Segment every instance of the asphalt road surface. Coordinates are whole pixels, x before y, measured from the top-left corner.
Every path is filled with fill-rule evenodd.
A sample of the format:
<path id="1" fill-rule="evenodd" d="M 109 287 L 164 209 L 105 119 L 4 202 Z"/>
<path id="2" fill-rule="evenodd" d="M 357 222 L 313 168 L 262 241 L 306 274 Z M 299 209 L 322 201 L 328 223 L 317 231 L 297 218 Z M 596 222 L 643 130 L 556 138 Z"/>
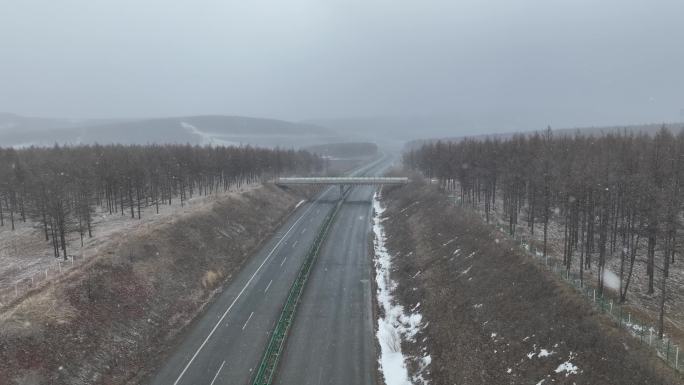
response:
<path id="1" fill-rule="evenodd" d="M 281 228 L 247 264 L 227 287 L 211 304 L 201 318 L 193 323 L 181 342 L 150 381 L 155 385 L 191 385 L 250 384 L 294 279 L 325 217 L 335 205 L 340 193 L 336 187 L 327 190 L 315 201 L 302 204 Z M 370 271 L 371 265 L 368 249 L 372 187 L 356 187 L 350 194 L 339 213 L 308 281 L 279 367 L 278 384 L 372 384 L 375 358 L 371 309 Z"/>
<path id="2" fill-rule="evenodd" d="M 344 384 L 375 384 L 376 359 L 372 306 L 371 278 L 372 261 L 369 255 L 369 239 L 371 231 L 371 201 L 375 188 L 369 187 L 356 187 L 343 204 L 332 227 L 325 244 L 313 268 L 297 311 L 277 373 L 275 384 L 283 385 Z"/>
<path id="3" fill-rule="evenodd" d="M 318 200 L 302 204 L 267 244 L 251 259 L 230 284 L 212 303 L 202 317 L 193 324 L 183 340 L 152 379 L 151 383 L 161 385 L 191 385 L 248 384 L 260 360 L 272 330 L 278 318 L 289 289 L 325 217 L 333 207 L 339 194 L 336 189 L 331 189 Z"/>

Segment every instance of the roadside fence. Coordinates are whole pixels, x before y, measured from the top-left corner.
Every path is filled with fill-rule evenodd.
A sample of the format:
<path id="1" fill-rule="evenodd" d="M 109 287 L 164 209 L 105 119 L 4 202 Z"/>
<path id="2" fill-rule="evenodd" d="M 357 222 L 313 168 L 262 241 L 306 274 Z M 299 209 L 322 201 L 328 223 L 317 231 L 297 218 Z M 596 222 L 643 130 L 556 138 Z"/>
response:
<path id="1" fill-rule="evenodd" d="M 76 262 L 83 262 L 83 257 L 76 258 L 74 255 L 70 255 L 67 260 L 61 258 L 55 258 L 55 263 L 42 270 L 27 277 L 16 280 L 13 284 L 0 286 L 0 308 L 4 307 L 33 289 L 38 288 L 51 282 L 74 267 Z"/>
<path id="2" fill-rule="evenodd" d="M 636 317 L 615 298 L 599 293 L 594 285 L 586 280 L 581 280 L 578 272 L 569 270 L 555 258 L 548 256 L 544 256 L 541 250 L 531 245 L 526 237 L 516 235 L 511 237 L 525 253 L 535 259 L 541 267 L 555 274 L 578 291 L 597 308 L 614 320 L 617 326 L 625 329 L 642 343 L 654 349 L 657 355 L 676 371 L 680 373 L 684 371 L 684 351 L 665 334 L 661 340 L 657 336 L 657 328 L 653 325 Z M 497 225 L 498 231 L 507 234 L 503 226 Z"/>

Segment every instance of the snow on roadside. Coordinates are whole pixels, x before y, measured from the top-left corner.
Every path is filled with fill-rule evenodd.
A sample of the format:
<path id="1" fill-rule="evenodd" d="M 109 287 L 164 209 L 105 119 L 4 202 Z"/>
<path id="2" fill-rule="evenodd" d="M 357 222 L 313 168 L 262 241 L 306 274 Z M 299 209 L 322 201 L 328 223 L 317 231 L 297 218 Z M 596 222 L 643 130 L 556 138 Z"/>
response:
<path id="1" fill-rule="evenodd" d="M 410 312 L 406 312 L 403 306 L 397 303 L 394 299 L 393 292 L 398 284 L 390 278 L 392 258 L 385 246 L 386 236 L 381 216 L 385 209 L 380 205 L 377 192 L 373 198 L 373 205 L 374 261 L 376 274 L 377 292 L 377 301 L 382 310 L 383 317 L 378 318 L 378 330 L 376 336 L 381 348 L 379 361 L 380 371 L 384 377 L 386 385 L 407 385 L 415 383 L 424 385 L 429 383 L 422 375 L 431 362 L 431 358 L 427 353 L 422 357 L 418 358 L 420 369 L 411 380 L 406 364 L 407 357 L 402 351 L 401 345 L 402 341 L 414 341 L 415 336 L 423 326 L 421 314 L 416 311 L 418 304 Z"/>

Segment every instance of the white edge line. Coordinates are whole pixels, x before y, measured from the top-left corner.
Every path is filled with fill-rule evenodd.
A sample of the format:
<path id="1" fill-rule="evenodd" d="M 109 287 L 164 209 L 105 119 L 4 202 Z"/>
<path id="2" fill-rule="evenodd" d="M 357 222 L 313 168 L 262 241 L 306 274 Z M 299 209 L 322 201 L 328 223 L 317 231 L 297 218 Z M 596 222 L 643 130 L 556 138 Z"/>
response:
<path id="1" fill-rule="evenodd" d="M 231 304 L 226 310 L 200 346 L 193 355 L 173 384 L 173 385 L 177 385 L 185 373 L 199 353 L 203 348 L 232 308 L 261 269 L 270 258 L 274 252 L 292 230 L 314 206 L 313 203 L 293 224 L 283 236 L 276 244 L 267 256 L 240 291 Z"/>
<path id="2" fill-rule="evenodd" d="M 225 359 L 223 362 L 216 373 L 210 384 L 210 385 L 214 385 L 215 382 L 220 372 L 224 366 L 226 362 Z"/>

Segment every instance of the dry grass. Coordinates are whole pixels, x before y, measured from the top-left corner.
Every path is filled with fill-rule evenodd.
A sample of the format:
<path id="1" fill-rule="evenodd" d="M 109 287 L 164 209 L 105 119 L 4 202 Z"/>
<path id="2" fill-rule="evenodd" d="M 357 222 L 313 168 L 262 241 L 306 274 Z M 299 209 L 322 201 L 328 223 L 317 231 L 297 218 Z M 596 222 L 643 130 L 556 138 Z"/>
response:
<path id="1" fill-rule="evenodd" d="M 402 188 L 386 189 L 384 195 L 388 206 L 385 224 L 389 248 L 395 255 L 393 278 L 399 282 L 397 294 L 404 305 L 411 307 L 420 302 L 421 311 L 428 325 L 415 340 L 426 340 L 431 357 L 430 376 L 434 384 L 535 384 L 539 382 L 569 384 L 640 384 L 647 385 L 680 383 L 681 379 L 672 379 L 672 373 L 652 352 L 596 311 L 574 290 L 560 282 L 550 273 L 539 269 L 537 265 L 499 234 L 483 223 L 479 217 L 456 208 L 432 186 L 414 184 Z M 556 369 L 568 359 L 579 368 L 578 374 L 557 373 Z M 403 351 L 419 355 L 420 345 L 407 343 Z M 555 352 L 549 356 L 538 357 L 541 348 Z"/>
<path id="2" fill-rule="evenodd" d="M 133 219 L 127 210 L 122 216 L 119 211 L 112 214 L 100 207 L 93 216 L 94 225 L 93 238 L 84 238 L 84 245 L 81 246 L 79 234 L 71 233 L 68 242 L 68 253 L 75 256 L 78 265 L 87 259 L 101 255 L 103 250 L 109 249 L 112 243 L 133 233 L 143 234 L 162 225 L 174 223 L 180 217 L 209 208 L 215 203 L 231 199 L 240 200 L 244 193 L 255 190 L 257 185 L 246 185 L 237 190 L 231 190 L 206 196 L 195 196 L 181 204 L 179 199 L 174 199 L 171 205 L 160 205 L 158 214 L 154 206 L 144 208 L 140 219 Z M 37 282 L 43 279 L 45 270 L 49 269 L 50 281 L 57 275 L 58 266 L 50 242 L 45 241 L 40 224 L 29 221 L 23 222 L 16 220 L 16 230 L 12 231 L 8 223 L 0 227 L 0 292 L 12 291 L 16 282 L 28 283 L 33 276 Z"/>
<path id="3" fill-rule="evenodd" d="M 657 325 L 657 320 L 659 316 L 660 294 L 660 278 L 656 273 L 655 282 L 655 294 L 648 294 L 648 281 L 646 270 L 645 242 L 642 240 L 627 296 L 628 303 L 636 313 L 641 314 L 640 321 L 648 322 L 653 326 Z M 684 338 L 679 337 L 684 335 L 684 262 L 679 258 L 676 263 L 670 264 L 670 277 L 668 281 L 668 300 L 666 304 L 666 333 L 679 343 L 684 345 Z M 563 225 L 558 218 L 553 218 L 549 224 L 547 247 L 550 261 L 554 260 L 560 263 L 562 259 L 564 230 Z M 543 237 L 542 223 L 535 223 L 535 233 L 531 235 L 526 220 L 521 215 L 517 229 L 517 234 L 530 238 L 537 248 L 541 248 Z M 491 223 L 497 223 L 507 229 L 508 223 L 501 210 L 503 206 L 502 200 L 498 197 L 496 209 L 490 212 L 490 219 Z M 606 269 L 616 273 L 620 270 L 620 249 L 618 240 L 618 249 L 614 255 L 606 255 Z M 595 285 L 598 274 L 597 255 L 594 255 L 591 269 L 584 272 L 586 281 Z M 579 270 L 577 254 L 575 256 L 571 270 L 577 274 Z M 661 250 L 657 250 L 656 267 L 662 264 Z M 481 203 L 476 209 L 483 211 L 485 203 Z"/>
<path id="4" fill-rule="evenodd" d="M 207 271 L 202 279 L 202 286 L 207 289 L 210 289 L 214 287 L 218 283 L 221 278 L 220 274 L 212 270 L 208 271 Z"/>
<path id="5" fill-rule="evenodd" d="M 177 213 L 112 232 L 107 240 L 101 239 L 86 262 L 64 274 L 50 284 L 36 289 L 0 312 L 0 326 L 3 332 L 0 342 L 0 384 L 21 384 L 33 381 L 43 384 L 67 385 L 141 383 L 164 356 L 184 327 L 199 314 L 220 286 L 228 283 L 265 239 L 275 230 L 303 195 L 297 191 L 284 192 L 272 185 L 238 194 L 232 194 L 181 210 Z"/>
<path id="6" fill-rule="evenodd" d="M 28 297 L 13 308 L 6 312 L 0 313 L 0 334 L 5 338 L 34 335 L 42 333 L 45 324 L 66 324 L 76 317 L 76 309 L 67 302 L 63 297 L 56 295 L 56 291 L 54 287 L 48 287 L 48 288 Z"/>

